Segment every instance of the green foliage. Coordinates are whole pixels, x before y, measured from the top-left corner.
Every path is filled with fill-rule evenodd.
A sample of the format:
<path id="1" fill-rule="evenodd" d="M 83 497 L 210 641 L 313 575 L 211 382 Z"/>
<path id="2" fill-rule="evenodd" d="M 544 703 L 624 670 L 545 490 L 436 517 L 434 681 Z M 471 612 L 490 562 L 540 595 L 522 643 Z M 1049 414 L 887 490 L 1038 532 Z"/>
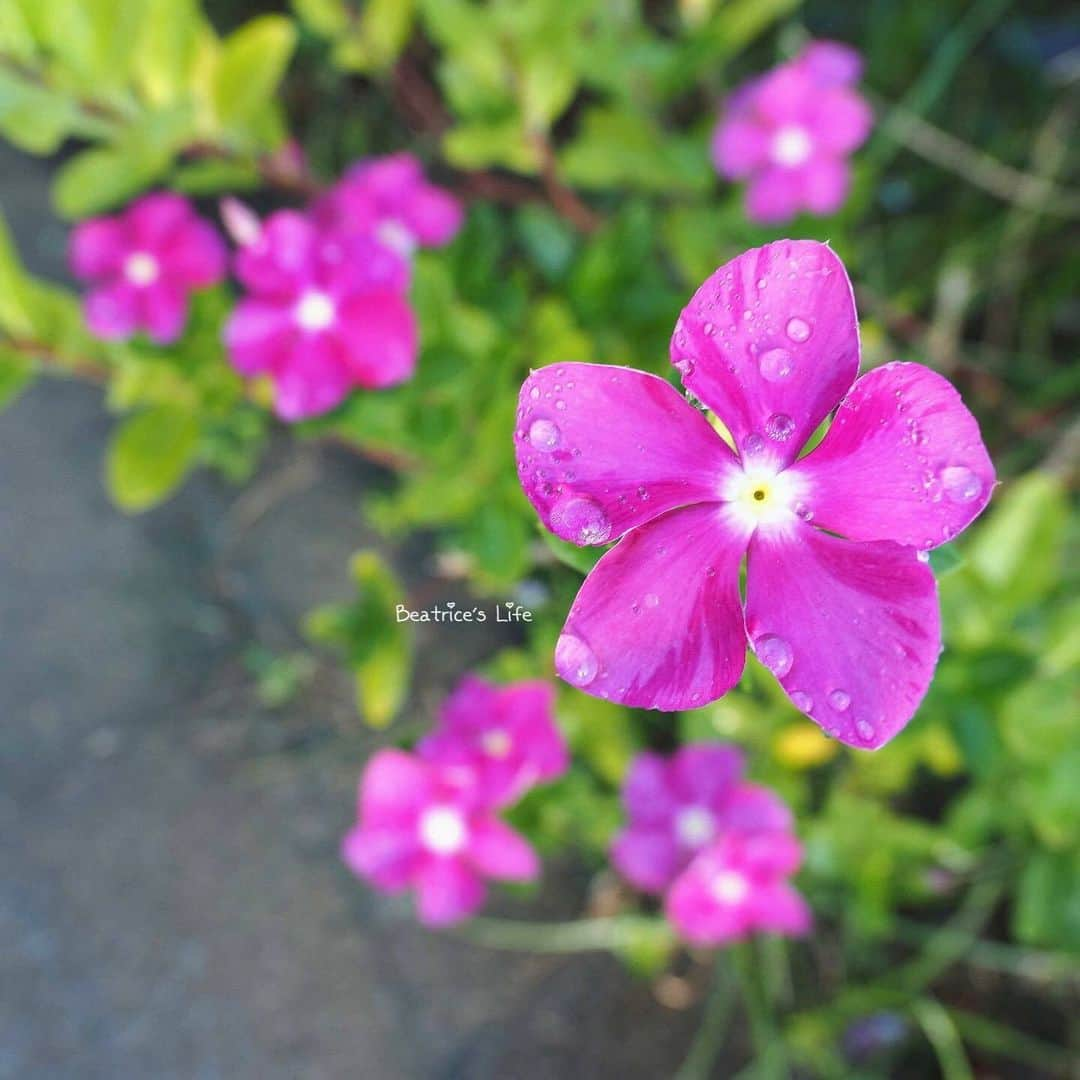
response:
<path id="1" fill-rule="evenodd" d="M 307 632 L 313 641 L 333 647 L 342 653 L 355 678 L 357 704 L 366 722 L 373 727 L 383 727 L 394 718 L 407 698 L 409 678 L 413 662 L 411 624 L 396 619 L 396 606 L 401 603 L 404 594 L 394 574 L 376 552 L 366 551 L 355 554 L 351 564 L 351 574 L 358 594 L 352 603 L 326 606 L 311 613 L 307 622 Z"/>
<path id="2" fill-rule="evenodd" d="M 194 464 L 199 440 L 198 422 L 195 416 L 180 408 L 161 405 L 135 414 L 122 422 L 113 434 L 106 461 L 106 485 L 111 497 L 118 507 L 129 512 L 139 512 L 153 507 L 171 494 L 182 482 Z"/>

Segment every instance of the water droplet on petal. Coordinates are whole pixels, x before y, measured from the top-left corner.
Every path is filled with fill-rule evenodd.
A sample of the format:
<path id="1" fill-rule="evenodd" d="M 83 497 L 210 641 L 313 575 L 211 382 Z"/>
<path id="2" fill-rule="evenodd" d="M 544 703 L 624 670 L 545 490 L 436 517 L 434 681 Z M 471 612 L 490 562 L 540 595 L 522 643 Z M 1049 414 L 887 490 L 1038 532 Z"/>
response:
<path id="1" fill-rule="evenodd" d="M 857 735 L 865 742 L 870 742 L 874 740 L 875 736 L 875 730 L 872 724 L 868 721 L 864 719 L 860 719 L 856 723 L 855 727 Z"/>
<path id="2" fill-rule="evenodd" d="M 551 527 L 561 538 L 579 545 L 601 544 L 607 540 L 611 533 L 611 524 L 601 506 L 594 500 L 586 496 L 568 495 L 558 502 L 551 512 Z"/>
<path id="3" fill-rule="evenodd" d="M 560 399 L 555 402 L 555 408 L 560 411 L 564 411 L 566 408 L 566 402 Z"/>
<path id="4" fill-rule="evenodd" d="M 769 381 L 778 382 L 790 375 L 793 366 L 791 354 L 784 348 L 774 348 L 762 353 L 759 359 L 759 367 L 762 377 Z"/>
<path id="5" fill-rule="evenodd" d="M 639 498 L 643 501 L 647 501 L 650 496 L 648 491 L 646 487 L 643 485 L 638 487 L 637 492 Z"/>
<path id="6" fill-rule="evenodd" d="M 706 322 L 703 327 L 703 331 L 706 336 L 712 337 L 715 333 L 715 328 L 714 324 L 710 322 Z"/>
<path id="7" fill-rule="evenodd" d="M 808 522 L 812 520 L 814 515 L 812 510 L 803 502 L 797 502 L 794 507 L 794 511 L 797 516 L 804 521 Z"/>
<path id="8" fill-rule="evenodd" d="M 918 550 L 917 553 L 917 558 L 920 562 L 925 563 L 929 563 L 930 558 L 929 552 L 925 550 Z"/>
<path id="9" fill-rule="evenodd" d="M 802 712 L 809 714 L 813 707 L 813 699 L 807 694 L 800 691 L 794 691 L 789 696 L 794 706 Z"/>
<path id="10" fill-rule="evenodd" d="M 655 594 L 649 593 L 644 598 L 645 605 L 650 608 L 654 608 L 658 606 L 660 602 L 660 598 Z"/>
<path id="11" fill-rule="evenodd" d="M 541 391 L 539 387 L 534 385 L 530 391 L 530 397 L 534 400 L 538 400 L 541 395 Z"/>
<path id="12" fill-rule="evenodd" d="M 552 421 L 544 419 L 538 419 L 530 426 L 528 435 L 530 443 L 538 450 L 550 451 L 557 447 L 561 439 L 561 433 L 559 429 Z"/>
<path id="13" fill-rule="evenodd" d="M 558 639 L 555 650 L 554 661 L 556 670 L 563 679 L 578 687 L 586 687 L 595 680 L 599 667 L 596 656 L 590 647 L 580 638 L 572 634 L 564 633 Z"/>
<path id="14" fill-rule="evenodd" d="M 765 424 L 765 430 L 769 437 L 777 441 L 783 442 L 790 438 L 795 429 L 795 424 L 791 417 L 782 413 L 775 413 L 768 418 Z"/>
<path id="15" fill-rule="evenodd" d="M 693 375 L 695 368 L 694 361 L 690 358 L 684 357 L 675 361 L 674 365 L 684 379 Z"/>
<path id="16" fill-rule="evenodd" d="M 842 712 L 848 709 L 851 703 L 851 698 L 849 694 L 841 689 L 833 689 L 828 696 L 829 702 L 835 710 Z"/>
<path id="17" fill-rule="evenodd" d="M 804 343 L 811 335 L 811 326 L 804 320 L 797 317 L 790 318 L 786 325 L 786 334 L 793 341 L 797 343 Z"/>
<path id="18" fill-rule="evenodd" d="M 978 497 L 982 491 L 982 483 L 978 476 L 970 469 L 964 466 L 949 466 L 942 469 L 939 476 L 946 495 L 951 501 L 959 503 L 968 502 Z"/>
<path id="19" fill-rule="evenodd" d="M 781 678 L 786 675 L 792 666 L 793 654 L 790 645 L 782 638 L 776 635 L 765 634 L 754 641 L 754 650 L 760 660 L 776 677 Z"/>
<path id="20" fill-rule="evenodd" d="M 757 455 L 764 451 L 766 444 L 762 436 L 752 431 L 743 441 L 743 450 L 747 456 L 752 457 Z"/>

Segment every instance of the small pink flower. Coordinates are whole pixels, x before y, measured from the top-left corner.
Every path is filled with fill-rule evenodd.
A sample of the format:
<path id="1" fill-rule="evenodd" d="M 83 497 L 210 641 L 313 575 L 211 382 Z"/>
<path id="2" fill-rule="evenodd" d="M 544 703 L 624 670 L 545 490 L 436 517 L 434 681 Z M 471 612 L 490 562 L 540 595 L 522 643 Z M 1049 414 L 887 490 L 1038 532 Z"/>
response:
<path id="1" fill-rule="evenodd" d="M 835 42 L 820 41 L 810 44 L 799 57 L 745 84 L 731 95 L 713 136 L 712 155 L 719 173 L 728 180 L 748 180 L 747 211 L 751 218 L 762 223 L 784 222 L 803 209 L 822 216 L 836 212 L 844 202 L 850 185 L 849 155 L 866 140 L 872 125 L 872 112 L 863 98 L 851 87 L 861 74 L 861 60 L 854 50 Z"/>
<path id="2" fill-rule="evenodd" d="M 483 904 L 486 893 L 485 879 L 532 881 L 539 875 L 539 860 L 528 842 L 493 814 L 475 775 L 468 767 L 439 765 L 398 750 L 381 750 L 370 759 L 359 784 L 358 822 L 342 840 L 342 857 L 351 870 L 380 890 L 390 894 L 415 889 L 419 921 L 432 926 L 447 925 L 469 917 Z"/>
<path id="3" fill-rule="evenodd" d="M 124 340 L 143 329 L 153 342 L 164 345 L 177 341 L 186 323 L 189 293 L 220 283 L 226 272 L 226 248 L 214 227 L 197 215 L 189 200 L 167 191 L 142 196 L 118 215 L 87 220 L 73 229 L 68 256 L 73 274 L 91 285 L 84 303 L 84 315 L 91 333 L 104 340 Z"/>
<path id="4" fill-rule="evenodd" d="M 588 574 L 571 608 L 555 651 L 555 668 L 564 679 L 589 693 L 633 706 L 670 711 L 697 707 L 724 695 L 741 677 L 747 639 L 798 708 L 842 741 L 865 748 L 881 747 L 907 723 L 928 688 L 941 646 L 936 583 L 924 552 L 953 538 L 986 507 L 996 479 L 976 422 L 946 379 L 917 363 L 892 363 L 859 377 L 858 325 L 850 282 L 839 258 L 825 245 L 810 241 L 781 241 L 745 253 L 715 272 L 699 289 L 678 319 L 670 355 L 687 389 L 724 423 L 738 449 L 734 453 L 703 416 L 663 379 L 627 368 L 573 363 L 549 366 L 530 374 L 521 391 L 515 441 L 520 482 L 548 529 L 579 546 L 622 540 Z M 819 446 L 803 458 L 799 450 L 835 408 L 833 423 Z M 738 584 L 744 556 L 747 560 L 745 604 Z"/>
<path id="5" fill-rule="evenodd" d="M 463 216 L 460 202 L 445 190 L 425 180 L 420 162 L 407 152 L 361 161 L 352 166 L 328 194 L 316 203 L 315 214 L 321 223 L 371 236 L 399 255 L 406 267 L 416 247 L 441 246 L 449 242 L 460 228 Z"/>
<path id="6" fill-rule="evenodd" d="M 281 418 L 292 422 L 335 409 L 354 387 L 385 388 L 407 380 L 414 370 L 419 341 L 414 315 L 400 289 L 403 283 L 399 258 L 368 237 L 318 228 L 307 215 L 289 210 L 273 213 L 257 234 L 232 207 L 230 216 L 251 240 L 236 256 L 236 273 L 249 292 L 235 307 L 223 336 L 235 368 L 246 376 L 268 374 L 275 384 L 275 409 Z"/>
<path id="7" fill-rule="evenodd" d="M 428 760 L 451 765 L 468 765 L 478 773 L 478 786 L 492 806 L 506 806 L 537 783 L 550 781 L 564 773 L 570 763 L 566 743 L 553 718 L 554 689 L 545 682 L 522 682 L 499 688 L 471 674 L 465 677 L 443 705 L 439 725 L 418 743 L 417 752 Z"/>
<path id="8" fill-rule="evenodd" d="M 787 880 L 798 868 L 802 859 L 802 848 L 794 837 L 784 832 L 761 832 L 748 834 L 726 833 L 700 853 L 670 887 L 665 900 L 665 914 L 680 935 L 691 944 L 709 946 L 722 945 L 746 938 L 757 931 L 800 936 L 808 931 L 813 918 L 804 900 Z"/>
<path id="9" fill-rule="evenodd" d="M 744 758 L 735 747 L 709 743 L 683 746 L 667 759 L 649 751 L 636 756 L 624 783 L 622 797 L 629 822 L 612 843 L 612 860 L 617 869 L 638 888 L 653 893 L 663 892 L 701 850 L 729 831 L 790 830 L 793 821 L 789 809 L 770 790 L 742 781 Z"/>

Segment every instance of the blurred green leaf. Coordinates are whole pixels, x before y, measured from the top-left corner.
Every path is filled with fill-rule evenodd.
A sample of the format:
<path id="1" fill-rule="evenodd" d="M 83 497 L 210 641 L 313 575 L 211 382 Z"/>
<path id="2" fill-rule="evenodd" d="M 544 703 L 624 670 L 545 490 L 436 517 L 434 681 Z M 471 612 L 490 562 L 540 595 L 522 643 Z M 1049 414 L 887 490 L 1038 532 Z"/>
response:
<path id="1" fill-rule="evenodd" d="M 106 485 L 111 498 L 119 508 L 128 512 L 140 512 L 159 504 L 178 487 L 194 464 L 199 440 L 199 423 L 193 414 L 176 406 L 161 405 L 127 418 L 121 422 L 112 437 L 106 457 Z"/>
<path id="2" fill-rule="evenodd" d="M 1075 850 L 1060 854 L 1033 853 L 1020 878 L 1017 902 L 1013 917 L 1013 930 L 1018 939 L 1029 944 L 1080 950 L 1080 855 Z"/>
<path id="3" fill-rule="evenodd" d="M 0 343 L 0 412 L 12 404 L 33 379 L 34 370 L 32 361 L 14 349 Z"/>
<path id="4" fill-rule="evenodd" d="M 213 101 L 218 118 L 225 127 L 240 127 L 252 121 L 258 113 L 271 105 L 290 61 L 296 42 L 296 27 L 289 18 L 277 15 L 262 15 L 251 20 L 232 33 L 223 43 L 213 83 Z"/>

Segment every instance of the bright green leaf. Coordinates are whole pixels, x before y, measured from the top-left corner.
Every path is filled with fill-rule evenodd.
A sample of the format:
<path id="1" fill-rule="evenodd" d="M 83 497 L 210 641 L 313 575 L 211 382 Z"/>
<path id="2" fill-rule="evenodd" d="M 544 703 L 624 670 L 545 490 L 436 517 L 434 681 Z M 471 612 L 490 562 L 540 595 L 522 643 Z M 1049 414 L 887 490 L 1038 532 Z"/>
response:
<path id="1" fill-rule="evenodd" d="M 122 509 L 129 512 L 139 512 L 150 508 L 167 498 L 181 483 L 195 462 L 199 439 L 199 423 L 190 412 L 162 404 L 125 419 L 114 433 L 106 456 L 106 486 L 113 501 Z"/>

